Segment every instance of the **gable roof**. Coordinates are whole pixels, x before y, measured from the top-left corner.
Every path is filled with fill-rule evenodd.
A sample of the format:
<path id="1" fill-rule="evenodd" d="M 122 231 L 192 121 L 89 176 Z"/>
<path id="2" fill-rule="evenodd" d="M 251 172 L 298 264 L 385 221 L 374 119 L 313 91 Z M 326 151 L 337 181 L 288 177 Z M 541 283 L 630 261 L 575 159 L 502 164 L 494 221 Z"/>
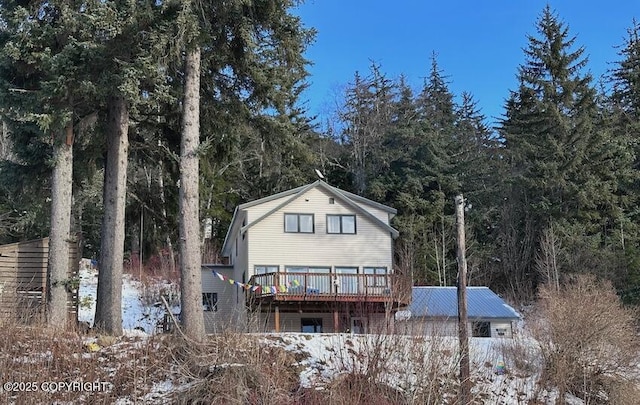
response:
<path id="1" fill-rule="evenodd" d="M 322 189 L 344 204 L 352 209 L 382 229 L 389 232 L 396 239 L 399 235 L 398 231 L 386 223 L 382 221 L 366 210 L 358 203 L 365 204 L 389 213 L 391 219 L 397 213 L 396 209 L 332 186 L 321 180 L 318 180 L 307 185 L 288 190 L 269 196 L 242 204 L 237 207 L 235 211 L 223 245 L 223 255 L 229 249 L 228 245 L 230 236 L 238 227 L 239 217 L 244 210 L 251 207 L 286 197 L 289 197 L 280 204 L 253 221 L 241 227 L 239 231 L 244 232 L 267 217 L 280 210 L 310 190 L 316 188 Z"/>
<path id="2" fill-rule="evenodd" d="M 457 287 L 440 287 L 430 286 L 428 287 L 412 287 L 412 301 L 408 309 L 413 317 L 457 318 L 458 314 Z M 510 319 L 515 320 L 520 319 L 520 315 L 500 297 L 487 287 L 481 286 L 470 286 L 466 288 L 467 294 L 467 301 L 468 317 L 475 319 Z"/>

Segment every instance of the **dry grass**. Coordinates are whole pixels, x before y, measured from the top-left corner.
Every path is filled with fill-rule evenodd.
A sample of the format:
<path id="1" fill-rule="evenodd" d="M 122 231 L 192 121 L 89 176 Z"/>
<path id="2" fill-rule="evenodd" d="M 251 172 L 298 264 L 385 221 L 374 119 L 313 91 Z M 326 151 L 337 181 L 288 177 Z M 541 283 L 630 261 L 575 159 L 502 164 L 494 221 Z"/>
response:
<path id="1" fill-rule="evenodd" d="M 97 339 L 77 332 L 55 333 L 43 327 L 0 325 L 0 378 L 3 382 L 38 383 L 35 392 L 0 392 L 0 403 L 32 404 L 49 403 L 146 403 L 274 405 L 330 405 L 455 404 L 459 386 L 457 344 L 452 338 L 380 334 L 353 336 L 347 334 L 326 336 L 330 357 L 323 360 L 328 372 L 310 387 L 301 387 L 300 373 L 308 364 L 310 353 L 286 350 L 287 342 L 277 334 L 265 339 L 252 334 L 228 332 L 210 336 L 202 343 L 188 342 L 178 334 L 141 338 L 98 339 L 107 343 L 97 352 L 88 352 L 86 343 Z M 609 403 L 631 405 L 640 395 L 637 381 L 629 368 L 637 358 L 635 339 L 625 333 L 636 330 L 621 321 L 630 321 L 634 318 L 601 289 L 582 285 L 575 293 L 567 289 L 557 296 L 552 292 L 541 296 L 541 312 L 546 318 L 537 322 L 538 332 L 546 334 L 547 338 L 538 336 L 539 350 L 533 350 L 531 342 L 514 339 L 503 346 L 499 352 L 509 366 L 505 382 L 514 378 L 523 380 L 522 390 L 533 389 L 523 381 L 537 378 L 542 368 L 543 386 L 553 391 L 558 386 L 592 404 L 604 403 L 604 392 Z M 41 383 L 54 382 L 108 382 L 108 390 L 91 392 L 63 389 L 56 392 L 44 392 Z M 475 403 L 485 403 L 496 398 L 496 393 L 483 392 L 483 383 L 492 381 L 494 364 L 485 363 L 489 375 L 474 388 Z M 575 294 L 581 297 L 574 305 L 561 299 L 577 300 Z M 537 398 L 522 392 L 522 399 Z M 165 394 L 157 387 L 166 383 Z M 573 316 L 581 327 L 568 320 Z"/>
<path id="2" fill-rule="evenodd" d="M 0 402 L 24 404 L 49 403 L 71 401 L 89 401 L 93 403 L 111 403 L 118 398 L 129 398 L 134 401 L 144 396 L 151 389 L 153 382 L 166 380 L 169 376 L 166 370 L 167 352 L 159 349 L 163 346 L 161 339 L 151 339 L 127 338 L 115 339 L 113 344 L 96 352 L 90 352 L 87 347 L 88 338 L 75 331 L 69 332 L 54 332 L 41 326 L 17 326 L 4 323 L 0 328 L 0 380 L 4 383 L 12 382 L 14 391 L 8 391 L 4 389 L 0 393 Z M 83 383 L 105 383 L 100 388 L 82 389 L 77 385 Z M 65 387 L 64 383 L 77 384 Z"/>
<path id="3" fill-rule="evenodd" d="M 174 399 L 177 403 L 192 404 L 295 404 L 299 383 L 299 371 L 295 366 L 296 360 L 292 354 L 280 348 L 261 346 L 253 336 L 243 334 L 226 333 L 213 336 L 203 343 L 188 342 L 177 338 L 172 345 L 173 349 L 174 363 L 178 365 L 178 375 L 187 388 L 176 394 Z"/>

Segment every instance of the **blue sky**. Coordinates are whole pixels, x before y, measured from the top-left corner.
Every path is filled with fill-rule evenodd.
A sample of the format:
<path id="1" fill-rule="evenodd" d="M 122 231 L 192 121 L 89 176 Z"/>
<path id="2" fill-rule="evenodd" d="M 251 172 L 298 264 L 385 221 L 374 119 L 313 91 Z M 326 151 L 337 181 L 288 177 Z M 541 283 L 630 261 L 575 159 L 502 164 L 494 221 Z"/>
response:
<path id="1" fill-rule="evenodd" d="M 451 91 L 458 96 L 463 90 L 473 94 L 490 125 L 502 114 L 504 101 L 516 84 L 517 67 L 524 62 L 523 48 L 527 46 L 527 35 L 537 35 L 535 23 L 548 1 L 528 0 L 448 0 L 442 1 L 420 0 L 308 0 L 294 12 L 301 17 L 305 26 L 314 28 L 318 31 L 316 39 L 305 55 L 313 64 L 310 68 L 309 88 L 303 96 L 310 113 L 323 117 L 330 113 L 346 84 L 352 81 L 355 72 L 367 73 L 371 61 L 379 63 L 384 73 L 392 79 L 404 74 L 414 89 L 419 89 L 429 71 L 431 55 L 435 51 L 440 68 L 448 78 Z M 634 17 L 640 21 L 640 0 L 558 0 L 549 2 L 562 21 L 568 25 L 570 34 L 577 36 L 576 45 L 584 47 L 589 59 L 588 68 L 596 79 L 612 67 L 612 63 L 620 59 L 614 46 L 622 45 Z"/>

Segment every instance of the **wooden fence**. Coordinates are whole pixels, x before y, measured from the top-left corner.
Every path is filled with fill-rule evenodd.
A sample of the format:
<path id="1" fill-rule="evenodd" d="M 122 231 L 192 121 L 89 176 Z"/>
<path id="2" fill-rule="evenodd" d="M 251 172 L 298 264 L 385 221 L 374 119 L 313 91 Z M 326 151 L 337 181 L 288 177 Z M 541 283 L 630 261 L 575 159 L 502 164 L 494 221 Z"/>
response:
<path id="1" fill-rule="evenodd" d="M 0 246 L 0 319 L 26 323 L 42 321 L 45 317 L 47 294 L 47 271 L 49 248 L 49 238 L 17 243 Z M 77 280 L 79 273 L 78 244 L 69 241 L 69 280 Z M 77 320 L 78 299 L 78 288 L 73 288 L 68 294 L 68 301 L 69 319 L 74 322 Z"/>

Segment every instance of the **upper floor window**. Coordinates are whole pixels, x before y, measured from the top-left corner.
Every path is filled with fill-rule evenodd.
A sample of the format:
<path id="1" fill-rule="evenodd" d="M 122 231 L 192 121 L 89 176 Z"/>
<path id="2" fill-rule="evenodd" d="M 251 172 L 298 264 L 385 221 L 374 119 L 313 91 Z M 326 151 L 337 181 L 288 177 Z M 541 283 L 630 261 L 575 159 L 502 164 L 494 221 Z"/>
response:
<path id="1" fill-rule="evenodd" d="M 356 234 L 356 219 L 355 215 L 327 215 L 327 233 L 332 234 Z"/>
<path id="2" fill-rule="evenodd" d="M 300 233 L 314 233 L 314 214 L 298 214 L 286 213 L 284 219 L 285 217 L 285 232 Z"/>

